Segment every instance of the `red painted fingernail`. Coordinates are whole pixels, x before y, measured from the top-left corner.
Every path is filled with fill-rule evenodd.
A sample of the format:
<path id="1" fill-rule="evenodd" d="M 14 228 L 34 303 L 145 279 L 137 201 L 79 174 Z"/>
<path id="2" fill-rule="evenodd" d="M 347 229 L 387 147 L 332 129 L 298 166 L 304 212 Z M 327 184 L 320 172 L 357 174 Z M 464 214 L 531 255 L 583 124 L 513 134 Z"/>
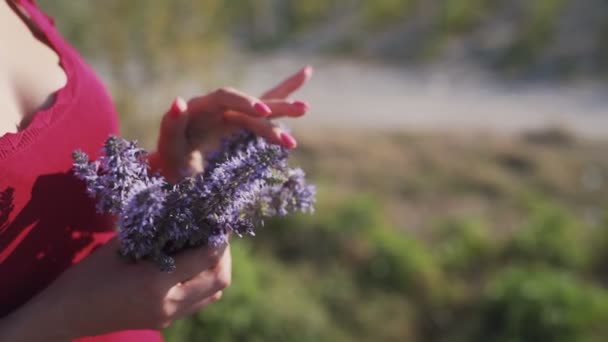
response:
<path id="1" fill-rule="evenodd" d="M 309 110 L 309 106 L 306 102 L 300 101 L 293 101 L 292 104 L 293 105 L 297 107 L 299 109 L 305 112 Z"/>
<path id="2" fill-rule="evenodd" d="M 177 97 L 173 102 L 169 111 L 169 115 L 173 118 L 177 118 L 182 113 L 186 111 L 187 105 L 184 100 L 180 97 Z"/>
<path id="3" fill-rule="evenodd" d="M 312 66 L 310 65 L 306 65 L 303 70 L 304 70 L 304 72 L 307 77 L 311 76 L 314 70 Z"/>
<path id="4" fill-rule="evenodd" d="M 280 137 L 282 141 L 285 146 L 292 149 L 296 147 L 297 145 L 296 139 L 287 133 L 283 132 L 280 135 Z"/>
<path id="5" fill-rule="evenodd" d="M 256 111 L 264 116 L 268 116 L 268 115 L 272 114 L 272 112 L 270 108 L 265 104 L 261 102 L 256 102 L 253 107 L 257 110 Z"/>

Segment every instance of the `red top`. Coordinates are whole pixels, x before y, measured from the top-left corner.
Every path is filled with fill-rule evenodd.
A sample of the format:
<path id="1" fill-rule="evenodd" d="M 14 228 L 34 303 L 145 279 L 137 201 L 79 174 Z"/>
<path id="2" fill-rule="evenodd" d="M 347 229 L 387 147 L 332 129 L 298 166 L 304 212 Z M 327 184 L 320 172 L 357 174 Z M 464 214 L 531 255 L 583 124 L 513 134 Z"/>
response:
<path id="1" fill-rule="evenodd" d="M 98 156 L 104 141 L 108 136 L 119 132 L 116 111 L 106 90 L 93 71 L 82 59 L 77 52 L 64 41 L 54 27 L 53 21 L 40 10 L 32 0 L 21 0 L 20 4 L 45 36 L 50 46 L 57 52 L 67 77 L 67 84 L 58 91 L 54 104 L 49 108 L 36 113 L 30 125 L 23 131 L 0 136 L 0 318 L 10 313 L 46 287 L 66 269 L 84 258 L 96 247 L 105 243 L 114 235 L 112 220 L 96 214 L 93 201 L 85 194 L 84 185 L 70 173 L 72 162 L 71 155 L 74 150 L 81 149 L 94 158 Z M 126 331 L 81 340 L 86 341 L 107 342 L 130 341 L 162 341 L 161 334 L 156 331 Z"/>

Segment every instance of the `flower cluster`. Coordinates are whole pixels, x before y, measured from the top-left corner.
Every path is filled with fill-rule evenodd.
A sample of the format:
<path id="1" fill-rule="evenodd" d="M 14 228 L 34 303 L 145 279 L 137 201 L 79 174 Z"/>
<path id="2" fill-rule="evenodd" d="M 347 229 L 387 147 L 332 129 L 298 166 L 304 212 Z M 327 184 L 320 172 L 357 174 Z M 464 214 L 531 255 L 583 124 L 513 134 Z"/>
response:
<path id="1" fill-rule="evenodd" d="M 241 236 L 254 234 L 255 223 L 263 223 L 264 217 L 300 212 L 312 212 L 316 188 L 306 183 L 302 169 L 292 169 L 287 165 L 288 150 L 282 147 L 269 144 L 249 132 L 243 131 L 224 141 L 219 149 L 207 157 L 205 172 L 192 177 L 185 177 L 175 184 L 168 183 L 163 177 L 150 174 L 145 151 L 132 142 L 116 137 L 109 137 L 105 144 L 102 157 L 92 162 L 85 153 L 78 151 L 73 153 L 75 175 L 86 183 L 87 192 L 96 199 L 98 211 L 117 215 L 118 236 L 121 243 L 121 254 L 134 260 L 147 259 L 155 261 L 163 271 L 171 271 L 176 267 L 171 255 L 185 248 L 203 245 L 219 246 L 225 243 L 231 233 Z"/>

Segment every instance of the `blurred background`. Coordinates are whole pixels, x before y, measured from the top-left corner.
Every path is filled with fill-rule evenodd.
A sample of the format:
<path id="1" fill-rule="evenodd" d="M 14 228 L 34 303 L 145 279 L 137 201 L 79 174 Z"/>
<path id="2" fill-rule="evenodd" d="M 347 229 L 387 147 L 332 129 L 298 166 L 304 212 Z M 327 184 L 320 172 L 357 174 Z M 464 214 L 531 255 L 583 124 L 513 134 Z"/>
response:
<path id="1" fill-rule="evenodd" d="M 234 281 L 220 302 L 164 331 L 169 341 L 608 341 L 608 139 L 608 3 L 604 0 L 172 0 L 39 0 L 68 40 L 74 44 L 107 82 L 121 114 L 123 134 L 153 148 L 160 117 L 176 95 L 190 97 L 228 84 L 256 95 L 307 63 L 317 70 L 313 80 L 294 98 L 307 100 L 313 108 L 308 116 L 289 124 L 301 143 L 292 160 L 304 168 L 319 190 L 316 214 L 269 221 L 254 238 L 233 241 Z"/>

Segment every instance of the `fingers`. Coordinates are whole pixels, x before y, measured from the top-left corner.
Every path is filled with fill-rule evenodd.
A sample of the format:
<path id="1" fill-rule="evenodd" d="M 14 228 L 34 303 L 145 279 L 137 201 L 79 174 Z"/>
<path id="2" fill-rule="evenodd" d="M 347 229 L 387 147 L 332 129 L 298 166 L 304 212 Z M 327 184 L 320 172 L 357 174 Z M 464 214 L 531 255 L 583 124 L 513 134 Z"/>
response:
<path id="1" fill-rule="evenodd" d="M 284 147 L 292 149 L 297 147 L 297 141 L 291 135 L 275 125 L 271 121 L 264 119 L 252 118 L 252 117 L 236 112 L 227 112 L 224 116 L 226 122 L 235 126 L 248 129 L 256 135 L 261 137 L 270 143 L 284 146 Z"/>
<path id="2" fill-rule="evenodd" d="M 191 99 L 188 103 L 188 108 L 190 113 L 200 113 L 219 112 L 227 110 L 233 110 L 248 114 L 255 117 L 265 117 L 271 114 L 272 112 L 270 108 L 260 100 L 231 88 L 221 88 L 206 95 Z"/>
<path id="3" fill-rule="evenodd" d="M 307 65 L 294 74 L 283 81 L 275 87 L 271 89 L 265 93 L 260 97 L 263 99 L 283 99 L 287 97 L 292 93 L 297 90 L 309 80 L 313 73 L 313 69 L 311 65 Z"/>
<path id="4" fill-rule="evenodd" d="M 306 102 L 298 100 L 267 100 L 263 102 L 272 110 L 272 114 L 266 118 L 269 119 L 273 119 L 285 117 L 290 117 L 294 118 L 302 116 L 307 113 L 310 107 Z"/>
<path id="5" fill-rule="evenodd" d="M 223 290 L 229 286 L 231 282 L 232 264 L 229 248 L 227 248 L 222 255 L 219 261 L 214 267 L 204 270 L 188 280 L 173 286 L 167 293 L 166 298 L 172 303 L 173 309 L 172 317 L 180 317 L 193 313 L 210 304 L 220 299 Z"/>
<path id="6" fill-rule="evenodd" d="M 284 131 L 265 118 L 256 118 L 234 111 L 229 111 L 223 114 L 225 123 L 235 127 L 244 128 L 265 139 L 271 143 L 281 145 L 287 148 L 295 148 L 298 142 L 289 133 Z M 284 117 L 298 117 L 304 115 L 309 108 L 308 103 L 301 101 L 275 100 L 270 100 L 265 103 L 272 109 L 273 113 L 268 119 Z"/>
<path id="7" fill-rule="evenodd" d="M 267 118 L 272 119 L 283 117 L 299 117 L 305 114 L 309 109 L 308 103 L 301 101 L 275 100 L 271 100 L 265 102 L 271 109 L 273 113 Z"/>
<path id="8" fill-rule="evenodd" d="M 205 270 L 214 269 L 224 258 L 225 254 L 229 254 L 229 249 L 228 245 L 221 246 L 223 247 L 214 248 L 206 246 L 198 247 L 183 251 L 174 257 L 176 265 L 176 271 L 170 274 L 166 277 L 168 283 L 172 285 L 181 282 L 186 282 L 195 277 Z"/>
<path id="9" fill-rule="evenodd" d="M 184 311 L 181 316 L 186 316 L 191 315 L 196 313 L 205 307 L 216 302 L 220 300 L 223 294 L 223 291 L 219 291 L 210 296 L 205 298 L 191 306 L 189 309 Z"/>
<path id="10" fill-rule="evenodd" d="M 176 292 L 172 295 L 173 299 L 181 301 L 187 306 L 190 304 L 196 303 L 206 298 L 211 296 L 215 293 L 223 290 L 229 286 L 231 282 L 231 253 L 227 250 L 222 256 L 218 264 L 212 268 L 201 272 L 194 277 L 180 284 L 176 285 L 175 290 Z"/>
<path id="11" fill-rule="evenodd" d="M 188 103 L 188 109 L 190 117 L 186 133 L 186 139 L 193 148 L 199 147 L 207 142 L 215 140 L 222 134 L 221 129 L 224 125 L 223 113 L 227 111 L 237 111 L 249 116 L 259 118 L 268 116 L 273 112 L 270 108 L 260 100 L 231 88 L 221 88 L 206 95 L 191 99 Z"/>
<path id="12" fill-rule="evenodd" d="M 188 123 L 188 119 L 187 112 L 188 110 L 186 102 L 178 96 L 173 102 L 171 107 L 167 113 L 163 117 L 161 124 L 160 136 L 158 142 L 157 151 L 162 158 L 159 162 L 162 170 L 171 178 L 176 177 L 177 170 L 169 170 L 170 166 L 175 165 L 182 165 L 188 148 L 188 143 L 185 137 L 186 128 Z"/>

